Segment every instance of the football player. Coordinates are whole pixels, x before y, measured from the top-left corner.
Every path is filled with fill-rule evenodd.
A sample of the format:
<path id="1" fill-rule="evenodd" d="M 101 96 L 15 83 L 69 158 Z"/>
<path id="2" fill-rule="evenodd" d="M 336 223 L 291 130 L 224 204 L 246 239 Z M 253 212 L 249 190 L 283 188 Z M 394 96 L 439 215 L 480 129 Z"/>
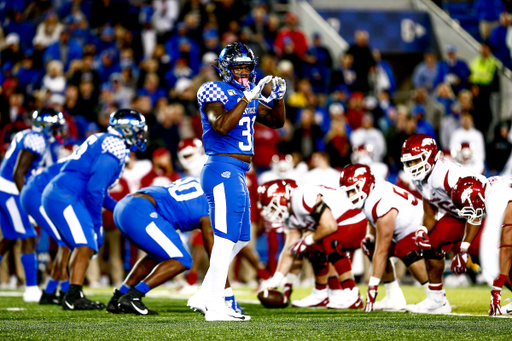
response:
<path id="1" fill-rule="evenodd" d="M 32 129 L 26 129 L 16 134 L 7 151 L 0 167 L 0 227 L 2 231 L 3 238 L 0 242 L 0 262 L 3 255 L 13 247 L 17 239 L 22 239 L 22 250 L 21 261 L 25 270 L 26 286 L 22 299 L 26 302 L 40 302 L 41 292 L 37 285 L 37 261 L 35 251 L 37 233 L 31 225 L 27 214 L 20 203 L 20 193 L 27 180 L 35 169 L 42 165 L 45 156 L 49 151 L 49 144 L 58 139 L 65 121 L 62 113 L 48 108 L 36 111 L 32 115 Z"/>
<path id="2" fill-rule="evenodd" d="M 72 251 L 70 262 L 70 286 L 62 301 L 63 310 L 101 310 L 106 306 L 102 303 L 89 301 L 83 293 L 82 288 L 85 274 L 92 256 L 97 253 L 103 242 L 102 206 L 112 212 L 117 202 L 108 193 L 108 188 L 115 184 L 120 176 L 130 151 L 145 151 L 147 128 L 145 118 L 139 112 L 128 109 L 119 109 L 111 114 L 107 133 L 91 135 L 69 158 L 59 173 L 46 187 L 43 193 L 43 206 L 48 216 L 57 228 L 63 240 Z"/>
<path id="3" fill-rule="evenodd" d="M 178 151 L 177 153 L 178 159 L 185 170 L 187 174 L 195 178 L 199 179 L 202 169 L 208 158 L 204 151 L 203 144 L 198 138 L 187 138 L 182 140 L 181 140 L 178 146 Z"/>
<path id="4" fill-rule="evenodd" d="M 201 184 L 209 203 L 209 212 L 215 236 L 209 268 L 200 291 L 187 302 L 193 308 L 203 308 L 205 300 L 207 309 L 205 315 L 206 321 L 248 321 L 250 317 L 235 313 L 224 305 L 224 288 L 230 263 L 234 257 L 250 241 L 250 200 L 244 174 L 249 170 L 254 149 L 253 142 L 254 125 L 256 121 L 271 128 L 281 128 L 285 121 L 285 107 L 283 98 L 286 90 L 286 84 L 283 78 L 267 76 L 255 84 L 256 76 L 256 58 L 252 50 L 242 43 L 236 42 L 226 46 L 220 53 L 218 61 L 218 71 L 223 81 L 206 83 L 201 86 L 197 94 L 201 114 L 203 133 L 203 141 L 206 153 L 209 157 L 201 173 Z M 264 98 L 261 93 L 267 83 L 272 84 L 270 97 Z"/>
<path id="5" fill-rule="evenodd" d="M 479 160 L 474 157 L 474 148 L 472 143 L 463 142 L 455 145 L 454 149 L 452 149 L 450 153 L 455 162 L 470 170 L 476 174 L 484 174 L 485 170 L 485 165 L 483 159 Z"/>
<path id="6" fill-rule="evenodd" d="M 442 275 L 444 271 L 445 257 L 445 251 L 449 251 L 453 244 L 457 244 L 454 250 L 456 254 L 452 262 L 452 272 L 456 274 L 465 273 L 468 254 L 472 255 L 475 262 L 478 254 L 479 236 L 480 226 L 465 221 L 460 218 L 450 196 L 453 188 L 460 178 L 475 175 L 470 171 L 457 164 L 443 157 L 434 139 L 424 134 L 417 134 L 408 138 L 402 146 L 401 157 L 405 172 L 409 173 L 416 188 L 423 197 L 423 208 L 424 212 L 422 224 L 416 232 L 415 241 L 418 246 L 423 252 L 429 279 L 429 289 L 425 300 L 417 304 L 405 306 L 407 311 L 421 313 L 451 313 L 451 308 L 443 289 Z"/>
<path id="7" fill-rule="evenodd" d="M 483 270 L 493 277 L 489 316 L 494 316 L 504 314 L 512 314 L 512 303 L 501 308 L 501 291 L 507 280 L 512 279 L 512 198 L 511 177 L 489 177 L 487 184 L 476 177 L 465 177 L 459 179 L 451 194 L 452 200 L 460 216 L 472 224 L 477 225 L 483 224 L 480 248 L 480 259 Z M 486 214 L 486 220 L 482 220 Z"/>
<path id="8" fill-rule="evenodd" d="M 372 172 L 377 180 L 386 180 L 388 176 L 389 172 L 389 168 L 385 163 L 373 160 L 373 145 L 369 144 L 364 144 L 353 147 L 351 157 L 352 164 L 361 164 L 369 166 Z"/>
<path id="9" fill-rule="evenodd" d="M 135 265 L 119 290 L 114 289 L 114 294 L 107 306 L 107 311 L 115 313 L 123 312 L 134 313 L 138 315 L 153 315 L 158 313 L 147 308 L 141 300 L 149 291 L 191 267 L 192 263 L 192 257 L 176 231 L 178 229 L 183 232 L 200 229 L 207 252 L 210 256 L 213 243 L 213 234 L 208 213 L 208 203 L 198 180 L 192 177 L 188 177 L 176 181 L 167 186 L 154 186 L 144 188 L 133 194 L 127 196 L 118 202 L 114 211 L 114 220 L 121 233 L 134 245 L 146 253 Z"/>
<path id="10" fill-rule="evenodd" d="M 428 278 L 423 259 L 419 254 L 418 247 L 415 243 L 415 233 L 422 222 L 423 210 L 419 200 L 410 193 L 386 181 L 376 181 L 369 167 L 365 165 L 357 164 L 346 166 L 341 173 L 340 181 L 341 189 L 345 191 L 356 209 L 362 209 L 369 222 L 369 230 L 361 245 L 364 251 L 372 261 L 372 275 L 369 280 L 365 310 L 367 312 L 375 310 L 400 310 L 406 307 L 406 302 L 398 283 L 394 278 L 386 283 L 386 295 L 383 300 L 376 302 L 377 290 L 385 272 L 388 258 L 393 256 L 401 259 L 411 273 L 426 290 L 428 285 Z"/>
<path id="11" fill-rule="evenodd" d="M 69 278 L 67 269 L 67 265 L 69 256 L 69 249 L 64 242 L 60 234 L 55 226 L 49 218 L 42 204 L 42 195 L 46 186 L 54 177 L 58 175 L 65 163 L 66 159 L 62 159 L 57 163 L 45 168 L 42 172 L 29 178 L 22 190 L 20 196 L 21 203 L 24 209 L 37 223 L 58 245 L 58 249 L 48 283 L 40 299 L 39 304 L 55 304 L 60 305 L 63 298 L 69 287 Z M 56 290 L 60 280 L 60 295 L 56 296 Z"/>
<path id="12" fill-rule="evenodd" d="M 359 248 L 366 231 L 367 221 L 361 210 L 354 210 L 351 203 L 342 191 L 314 185 L 306 185 L 296 186 L 291 180 L 278 180 L 260 186 L 259 194 L 262 214 L 272 221 L 278 223 L 286 222 L 287 231 L 285 245 L 279 259 L 277 270 L 271 280 L 265 285 L 269 288 L 278 287 L 282 280 L 292 267 L 295 257 L 304 255 L 307 251 L 318 278 L 329 276 L 329 261 L 339 275 L 339 280 L 342 284 L 343 292 L 332 297 L 328 297 L 329 293 L 326 289 L 325 282 L 320 288 L 315 287 L 311 296 L 297 306 L 305 306 L 306 301 L 310 307 L 312 302 L 318 306 L 328 299 L 327 308 L 344 309 L 362 308 L 362 301 L 359 292 L 352 274 L 350 260 L 346 255 L 347 251 L 352 251 Z"/>

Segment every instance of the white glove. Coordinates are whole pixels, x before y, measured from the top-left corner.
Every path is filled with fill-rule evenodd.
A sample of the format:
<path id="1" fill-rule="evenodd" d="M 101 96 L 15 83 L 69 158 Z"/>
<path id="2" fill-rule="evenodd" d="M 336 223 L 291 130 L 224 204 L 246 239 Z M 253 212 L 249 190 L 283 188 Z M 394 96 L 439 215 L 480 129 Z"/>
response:
<path id="1" fill-rule="evenodd" d="M 285 276 L 281 273 L 279 272 L 275 272 L 274 276 L 266 281 L 265 281 L 261 287 L 261 289 L 265 290 L 266 289 L 275 289 L 279 287 L 281 283 Z"/>
<path id="2" fill-rule="evenodd" d="M 272 87 L 271 94 L 269 98 L 273 100 L 274 99 L 280 100 L 284 97 L 286 90 L 286 82 L 283 78 L 279 77 L 274 77 L 272 80 Z"/>
<path id="3" fill-rule="evenodd" d="M 244 97 L 250 102 L 257 99 L 263 100 L 264 101 L 269 103 L 270 99 L 265 97 L 261 95 L 261 93 L 264 87 L 272 80 L 272 76 L 269 75 L 259 81 L 259 82 L 252 90 L 248 91 L 244 91 Z"/>

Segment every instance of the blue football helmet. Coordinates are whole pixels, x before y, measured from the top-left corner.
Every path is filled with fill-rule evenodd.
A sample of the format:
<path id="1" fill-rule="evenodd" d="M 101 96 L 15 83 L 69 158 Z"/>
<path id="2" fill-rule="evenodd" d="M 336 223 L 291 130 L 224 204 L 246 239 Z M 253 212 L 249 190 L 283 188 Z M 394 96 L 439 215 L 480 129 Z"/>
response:
<path id="1" fill-rule="evenodd" d="M 129 109 L 120 109 L 110 114 L 109 127 L 109 132 L 124 138 L 131 151 L 146 151 L 147 134 L 148 130 L 146 123 L 145 117 L 137 111 Z"/>
<path id="2" fill-rule="evenodd" d="M 46 140 L 47 140 L 51 143 L 55 141 L 55 139 L 60 140 L 65 126 L 66 126 L 66 122 L 62 113 L 51 108 L 45 108 L 33 112 L 32 117 L 32 130 L 42 133 Z"/>
<path id="3" fill-rule="evenodd" d="M 249 65 L 251 70 L 250 74 L 237 74 L 244 78 L 248 78 L 249 82 L 254 84 L 256 79 L 256 72 L 257 58 L 249 47 L 244 44 L 239 42 L 235 42 L 227 45 L 221 52 L 218 59 L 218 67 L 214 66 L 217 69 L 222 80 L 230 84 L 243 91 L 247 90 L 247 86 L 236 81 L 234 77 L 234 66 L 239 65 Z"/>

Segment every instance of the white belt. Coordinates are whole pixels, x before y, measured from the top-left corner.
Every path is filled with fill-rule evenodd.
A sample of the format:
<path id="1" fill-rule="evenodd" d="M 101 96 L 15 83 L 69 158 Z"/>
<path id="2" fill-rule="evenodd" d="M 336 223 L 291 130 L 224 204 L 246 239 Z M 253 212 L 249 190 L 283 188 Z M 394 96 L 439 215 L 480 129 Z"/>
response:
<path id="1" fill-rule="evenodd" d="M 19 195 L 19 191 L 15 183 L 11 181 L 9 181 L 2 177 L 0 177 L 0 191 L 10 194 L 17 195 Z"/>

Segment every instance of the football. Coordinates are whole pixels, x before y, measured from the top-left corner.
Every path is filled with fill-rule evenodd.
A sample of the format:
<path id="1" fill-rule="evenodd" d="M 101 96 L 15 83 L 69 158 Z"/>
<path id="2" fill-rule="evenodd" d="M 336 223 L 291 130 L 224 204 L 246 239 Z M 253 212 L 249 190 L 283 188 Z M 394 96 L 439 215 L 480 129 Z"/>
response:
<path id="1" fill-rule="evenodd" d="M 290 302 L 286 296 L 281 292 L 277 290 L 271 289 L 265 289 L 267 290 L 260 291 L 257 296 L 262 305 L 267 308 L 284 308 L 288 306 Z"/>

